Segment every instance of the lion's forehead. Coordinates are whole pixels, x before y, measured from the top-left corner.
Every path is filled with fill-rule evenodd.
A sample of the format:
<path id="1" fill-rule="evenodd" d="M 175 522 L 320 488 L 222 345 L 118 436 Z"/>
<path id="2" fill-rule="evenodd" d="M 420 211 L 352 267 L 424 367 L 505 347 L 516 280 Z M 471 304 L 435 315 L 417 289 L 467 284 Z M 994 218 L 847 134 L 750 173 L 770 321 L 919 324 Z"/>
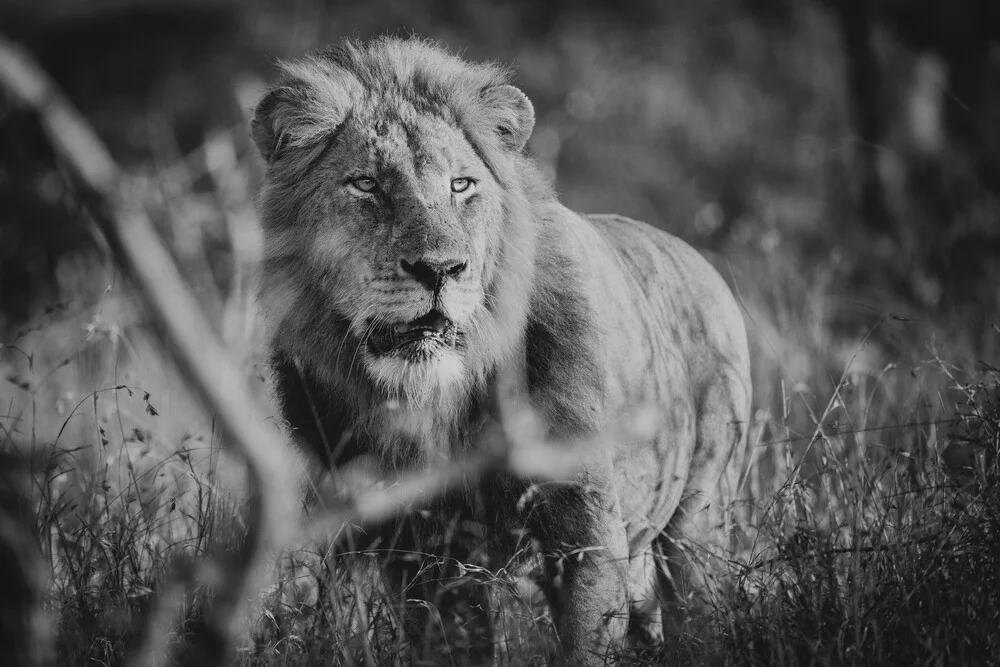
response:
<path id="1" fill-rule="evenodd" d="M 393 111 L 359 115 L 352 121 L 355 131 L 353 139 L 346 148 L 353 158 L 361 162 L 359 168 L 372 170 L 377 175 L 381 173 L 405 176 L 409 180 L 426 181 L 435 185 L 443 178 L 460 176 L 464 170 L 477 166 L 480 161 L 472 146 L 458 127 L 444 118 L 410 109 L 411 113 L 398 114 Z"/>

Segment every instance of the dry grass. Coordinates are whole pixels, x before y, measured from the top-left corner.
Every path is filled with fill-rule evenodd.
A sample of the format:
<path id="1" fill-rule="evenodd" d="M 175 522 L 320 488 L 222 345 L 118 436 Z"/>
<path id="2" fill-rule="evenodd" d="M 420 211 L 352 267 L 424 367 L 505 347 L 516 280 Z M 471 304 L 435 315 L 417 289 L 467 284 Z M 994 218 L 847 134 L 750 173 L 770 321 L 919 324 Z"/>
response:
<path id="1" fill-rule="evenodd" d="M 936 659 L 971 662 L 997 651 L 998 563 L 997 433 L 1000 428 L 999 384 L 996 370 L 962 371 L 926 350 L 926 362 L 854 368 L 867 349 L 861 345 L 835 380 L 826 374 L 785 389 L 774 413 L 760 407 L 753 439 L 755 458 L 745 480 L 745 501 L 733 507 L 733 553 L 711 593 L 692 600 L 686 633 L 658 651 L 634 650 L 625 657 L 625 664 L 814 664 L 915 664 Z M 5 443 L 35 433 L 35 484 L 31 492 L 32 522 L 52 577 L 49 608 L 56 624 L 58 664 L 122 664 L 137 642 L 144 618 L 168 568 L 191 567 L 221 545 L 240 541 L 241 467 L 225 457 L 209 418 L 188 420 L 188 432 L 178 438 L 169 422 L 178 418 L 166 397 L 181 389 L 167 375 L 136 378 L 155 354 L 153 346 L 133 348 L 136 358 L 118 363 L 121 382 L 63 402 L 63 416 L 48 415 L 38 399 L 53 371 L 21 356 L 18 395 L 4 421 Z M 325 559 L 323 540 L 286 555 L 278 567 L 254 641 L 237 654 L 237 664 L 385 664 L 400 650 L 389 599 L 371 580 L 378 553 L 347 559 Z M 447 585 L 459 596 L 468 577 L 489 583 L 504 612 L 505 664 L 543 664 L 555 654 L 550 618 L 530 582 L 522 581 L 516 596 L 506 580 L 469 567 Z M 440 618 L 433 629 L 441 637 L 432 664 L 464 664 L 478 640 L 458 619 Z M 198 645 L 200 604 L 213 586 L 210 575 L 181 607 L 184 620 L 170 641 Z M 18 350 L 52 339 L 45 327 L 18 342 Z M 916 326 L 886 318 L 878 328 Z M 817 351 L 830 343 L 824 339 L 808 341 Z M 60 425 L 54 434 L 45 430 L 50 417 Z M 181 415 L 198 415 L 191 406 L 183 405 Z"/>
<path id="2" fill-rule="evenodd" d="M 752 437 L 754 457 L 744 481 L 744 500 L 733 507 L 733 554 L 710 592 L 691 600 L 688 630 L 659 650 L 637 649 L 622 657 L 626 664 L 813 664 L 909 664 L 941 658 L 971 660 L 997 650 L 997 532 L 996 453 L 1000 414 L 997 372 L 947 361 L 931 347 L 911 347 L 889 360 L 888 344 L 929 338 L 929 325 L 884 315 L 860 339 L 838 336 L 828 322 L 832 287 L 821 273 L 792 282 L 793 268 L 769 262 L 770 279 L 751 283 L 737 280 L 754 339 L 758 406 Z M 122 664 L 135 648 L 147 614 L 168 569 L 187 568 L 241 539 L 242 467 L 226 457 L 210 415 L 200 413 L 130 309 L 128 296 L 113 288 L 81 311 L 82 296 L 45 316 L 6 346 L 7 412 L 3 420 L 5 449 L 18 442 L 35 452 L 31 520 L 51 577 L 49 600 L 59 664 Z M 322 540 L 287 555 L 279 563 L 251 644 L 239 648 L 237 664 L 386 664 L 401 650 L 389 598 L 371 581 L 377 553 L 327 560 Z M 521 580 L 516 595 L 508 580 L 464 566 L 447 587 L 460 597 L 468 580 L 487 581 L 503 612 L 504 664 L 543 664 L 556 654 L 549 615 L 529 580 Z M 463 622 L 470 610 L 459 605 L 459 618 L 439 618 L 429 630 L 439 637 L 431 664 L 467 664 L 470 649 L 493 653 Z M 195 659 L 201 638 L 200 610 L 213 589 L 210 569 L 181 606 L 180 623 L 168 642 L 181 642 L 180 659 Z M 209 295 L 222 319 L 250 323 L 233 348 L 253 351 L 254 321 L 246 292 Z M 82 266 L 76 285 L 100 285 L 111 272 L 96 263 Z M 739 270 L 737 257 L 728 270 L 758 271 L 751 261 Z M 255 225 L 249 214 L 235 225 Z M 153 192 L 167 188 L 150 179 Z"/>

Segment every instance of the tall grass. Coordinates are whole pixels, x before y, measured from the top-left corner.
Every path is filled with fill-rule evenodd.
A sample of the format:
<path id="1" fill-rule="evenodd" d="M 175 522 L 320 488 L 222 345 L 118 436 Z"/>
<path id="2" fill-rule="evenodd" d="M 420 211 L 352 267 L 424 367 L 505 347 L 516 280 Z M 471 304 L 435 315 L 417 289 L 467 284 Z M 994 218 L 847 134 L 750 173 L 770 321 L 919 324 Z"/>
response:
<path id="1" fill-rule="evenodd" d="M 736 566 L 732 586 L 718 604 L 726 662 L 741 664 L 974 664 L 991 662 L 998 654 L 998 552 L 997 439 L 997 377 L 991 370 L 973 379 L 956 377 L 942 361 L 938 371 L 950 379 L 951 401 L 910 426 L 892 428 L 873 437 L 863 432 L 829 433 L 817 425 L 815 472 L 807 478 L 792 475 L 769 503 L 759 525 L 772 544 Z M 952 459 L 964 459 L 959 467 L 946 464 L 947 448 L 955 448 Z"/>
<path id="2" fill-rule="evenodd" d="M 754 342 L 757 409 L 751 435 L 751 464 L 743 476 L 743 496 L 731 509 L 731 554 L 712 588 L 691 598 L 686 630 L 661 649 L 633 649 L 620 658 L 627 664 L 813 664 L 901 664 L 980 660 L 999 649 L 997 628 L 997 438 L 1000 431 L 1000 377 L 990 365 L 950 362 L 931 345 L 907 347 L 890 359 L 889 346 L 928 338 L 934 325 L 883 315 L 861 336 L 840 336 L 829 323 L 834 288 L 821 272 L 794 282 L 794 266 L 737 257 L 722 267 L 734 277 Z M 3 419 L 5 450 L 32 451 L 31 519 L 51 581 L 48 604 L 59 664 L 123 664 L 135 647 L 166 570 L 192 566 L 220 544 L 237 544 L 240 536 L 241 467 L 225 458 L 211 420 L 188 402 L 135 315 L 117 317 L 124 327 L 101 323 L 128 299 L 112 289 L 87 311 L 44 317 L 6 347 L 6 377 L 15 394 Z M 375 581 L 378 552 L 332 559 L 320 539 L 280 558 L 260 616 L 247 623 L 249 642 L 237 653 L 238 664 L 386 664 L 403 650 L 392 598 Z M 511 581 L 456 562 L 446 588 L 461 596 L 471 580 L 487 583 L 501 620 L 497 646 L 487 645 L 466 621 L 478 611 L 449 604 L 453 619 L 431 613 L 429 631 L 437 637 L 429 664 L 467 664 L 470 653 L 494 656 L 502 664 L 543 664 L 558 653 L 548 612 L 530 578 Z M 186 600 L 170 641 L 190 645 L 186 655 L 196 655 L 201 604 L 211 597 L 212 577 L 204 573 L 200 588 Z M 213 294 L 220 318 L 252 323 L 246 293 Z M 103 362 L 113 383 L 80 393 L 68 387 L 100 377 Z M 739 280 L 739 270 L 772 277 L 753 284 Z M 67 332 L 87 331 L 81 342 Z M 106 272 L 96 264 L 82 270 Z"/>
<path id="3" fill-rule="evenodd" d="M 658 651 L 636 650 L 624 656 L 627 664 L 658 664 L 665 659 L 686 664 L 913 664 L 982 661 L 998 652 L 998 523 L 1000 516 L 997 457 L 1000 428 L 1000 382 L 995 369 L 961 373 L 941 359 L 931 359 L 916 376 L 909 369 L 889 368 L 874 378 L 847 370 L 822 406 L 800 392 L 787 397 L 784 413 L 767 420 L 759 412 L 753 447 L 758 454 L 747 474 L 747 496 L 734 508 L 733 553 L 715 589 L 693 601 L 685 633 Z M 162 443 L 150 429 L 106 429 L 97 415 L 93 439 L 102 457 L 82 457 L 83 448 L 53 449 L 36 471 L 33 521 L 52 580 L 49 607 L 56 623 L 58 664 L 121 664 L 132 649 L 165 570 L 206 556 L 213 541 L 238 541 L 241 531 L 236 497 L 219 482 L 219 439 L 194 436 L 177 445 Z M 400 651 L 391 598 L 373 582 L 378 553 L 326 560 L 322 541 L 283 556 L 252 642 L 239 655 L 239 664 L 384 664 Z M 467 578 L 487 581 L 503 611 L 504 664 L 541 664 L 556 654 L 548 614 L 530 581 L 521 580 L 517 596 L 507 581 L 467 566 L 448 585 L 458 589 Z M 438 618 L 439 652 L 428 658 L 462 665 L 477 640 L 459 624 Z M 198 599 L 191 598 L 173 641 L 198 642 Z M 155 397 L 122 384 L 110 391 L 154 419 Z M 897 383 L 923 386 L 907 414 L 899 412 Z M 798 437 L 791 403 L 801 399 L 812 420 L 811 431 Z M 89 409 L 98 410 L 100 393 L 83 398 Z"/>

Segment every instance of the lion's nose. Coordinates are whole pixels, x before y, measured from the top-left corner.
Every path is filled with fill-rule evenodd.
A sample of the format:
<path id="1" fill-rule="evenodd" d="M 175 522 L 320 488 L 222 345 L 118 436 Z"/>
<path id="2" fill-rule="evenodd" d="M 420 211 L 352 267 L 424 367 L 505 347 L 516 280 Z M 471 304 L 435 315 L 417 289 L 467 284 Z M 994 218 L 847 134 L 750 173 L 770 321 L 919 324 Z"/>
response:
<path id="1" fill-rule="evenodd" d="M 431 290 L 439 289 L 444 280 L 450 277 L 458 277 L 467 269 L 468 263 L 465 261 L 454 259 L 436 260 L 424 258 L 411 262 L 404 258 L 400 260 L 400 267 L 404 273 L 409 275 Z"/>

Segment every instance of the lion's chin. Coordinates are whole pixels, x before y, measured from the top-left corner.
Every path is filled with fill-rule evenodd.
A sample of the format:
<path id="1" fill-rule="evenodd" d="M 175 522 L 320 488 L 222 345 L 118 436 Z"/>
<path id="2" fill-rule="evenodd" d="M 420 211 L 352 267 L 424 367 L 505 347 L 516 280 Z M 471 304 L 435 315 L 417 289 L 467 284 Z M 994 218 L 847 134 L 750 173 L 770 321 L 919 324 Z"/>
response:
<path id="1" fill-rule="evenodd" d="M 365 365 L 369 374 L 377 386 L 385 392 L 387 399 L 402 401 L 415 405 L 429 408 L 448 399 L 462 383 L 465 372 L 465 366 L 461 355 L 455 348 L 432 341 L 419 341 L 405 345 L 406 350 L 397 350 L 394 354 L 366 355 Z"/>

